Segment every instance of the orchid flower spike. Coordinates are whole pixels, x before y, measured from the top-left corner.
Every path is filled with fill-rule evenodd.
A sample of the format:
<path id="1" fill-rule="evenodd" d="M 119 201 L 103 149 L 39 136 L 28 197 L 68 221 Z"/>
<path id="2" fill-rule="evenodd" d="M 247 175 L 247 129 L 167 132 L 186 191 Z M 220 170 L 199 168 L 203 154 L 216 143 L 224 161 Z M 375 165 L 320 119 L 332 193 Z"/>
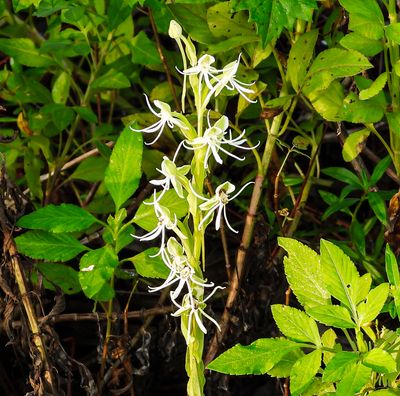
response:
<path id="1" fill-rule="evenodd" d="M 183 297 L 182 304 L 178 304 L 176 301 L 172 300 L 174 304 L 178 307 L 178 310 L 172 314 L 172 316 L 179 317 L 184 313 L 189 311 L 188 324 L 186 338 L 188 344 L 191 340 L 191 336 L 193 317 L 194 317 L 197 324 L 203 333 L 207 334 L 207 330 L 202 321 L 201 315 L 210 320 L 221 332 L 221 329 L 217 321 L 205 312 L 206 302 L 214 295 L 217 290 L 224 289 L 224 287 L 218 286 L 205 298 L 201 301 L 188 294 Z"/>
<path id="2" fill-rule="evenodd" d="M 206 213 L 205 215 L 199 224 L 199 229 L 203 226 L 206 221 L 213 215 L 214 211 L 217 211 L 215 226 L 217 231 L 220 228 L 222 215 L 224 217 L 226 224 L 231 231 L 235 233 L 239 233 L 230 224 L 227 218 L 226 209 L 226 205 L 231 201 L 237 197 L 247 186 L 255 182 L 249 182 L 244 185 L 234 196 L 230 197 L 230 194 L 234 192 L 236 188 L 231 182 L 225 182 L 216 188 L 214 196 L 208 199 L 202 196 L 197 193 L 192 189 L 192 191 L 197 197 L 205 202 L 199 205 L 199 208 Z"/>
<path id="3" fill-rule="evenodd" d="M 178 283 L 178 284 L 175 290 L 171 292 L 171 298 L 174 302 L 179 295 L 185 286 L 186 286 L 189 295 L 193 296 L 192 283 L 201 287 L 214 287 L 214 283 L 208 283 L 196 276 L 195 271 L 191 266 L 182 246 L 173 236 L 168 241 L 166 250 L 163 251 L 162 256 L 164 262 L 170 270 L 170 274 L 161 286 L 155 287 L 149 287 L 150 292 L 155 292 Z"/>
<path id="4" fill-rule="evenodd" d="M 147 95 L 145 95 L 147 105 L 152 114 L 159 118 L 159 121 L 148 127 L 141 129 L 136 129 L 131 126 L 131 129 L 136 132 L 150 133 L 154 133 L 158 132 L 156 138 L 151 142 L 145 144 L 148 145 L 154 144 L 158 140 L 162 133 L 166 124 L 168 127 L 172 128 L 176 126 L 182 130 L 189 130 L 188 126 L 186 126 L 184 122 L 177 117 L 178 113 L 171 111 L 171 108 L 168 104 L 158 100 L 156 100 L 152 103 L 161 111 L 156 112 L 151 105 Z"/>
<path id="5" fill-rule="evenodd" d="M 161 235 L 161 244 L 159 252 L 155 255 L 150 257 L 155 257 L 163 254 L 165 248 L 166 230 L 172 230 L 182 239 L 188 239 L 179 229 L 177 225 L 178 220 L 174 214 L 174 221 L 171 220 L 171 215 L 169 210 L 159 204 L 156 198 L 156 194 L 154 192 L 154 199 L 152 204 L 154 208 L 155 213 L 158 220 L 157 226 L 151 231 L 144 235 L 139 237 L 132 234 L 132 236 L 142 241 L 147 241 L 155 239 Z"/>
<path id="6" fill-rule="evenodd" d="M 193 150 L 200 149 L 207 146 L 207 150 L 204 159 L 204 166 L 207 170 L 209 157 L 212 155 L 217 163 L 221 164 L 223 163 L 222 159 L 218 153 L 219 150 L 231 157 L 241 161 L 245 159 L 244 157 L 240 157 L 230 152 L 223 147 L 223 145 L 232 146 L 232 147 L 247 150 L 253 149 L 242 145 L 246 142 L 245 135 L 245 131 L 235 138 L 232 138 L 232 134 L 229 129 L 230 138 L 225 138 L 225 136 L 228 132 L 229 121 L 227 117 L 223 115 L 212 127 L 210 123 L 209 114 L 208 115 L 208 124 L 209 126 L 201 137 L 194 138 L 193 140 L 187 140 L 183 141 L 183 144 L 186 149 Z"/>
<path id="7" fill-rule="evenodd" d="M 157 186 L 161 186 L 163 188 L 163 192 L 158 197 L 157 201 L 161 201 L 160 200 L 165 192 L 170 189 L 171 184 L 179 197 L 184 199 L 183 190 L 183 184 L 189 185 L 188 180 L 185 175 L 190 171 L 190 165 L 185 165 L 178 168 L 175 163 L 168 158 L 169 157 L 164 156 L 161 165 L 161 169 L 156 169 L 165 177 L 157 180 L 151 180 L 150 183 Z"/>

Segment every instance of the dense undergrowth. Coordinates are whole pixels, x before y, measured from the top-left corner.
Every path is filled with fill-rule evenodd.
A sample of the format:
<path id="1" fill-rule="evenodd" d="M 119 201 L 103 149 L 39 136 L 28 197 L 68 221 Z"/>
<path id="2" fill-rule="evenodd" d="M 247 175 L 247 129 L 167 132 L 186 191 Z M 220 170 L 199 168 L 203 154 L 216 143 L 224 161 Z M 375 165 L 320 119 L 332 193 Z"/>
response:
<path id="1" fill-rule="evenodd" d="M 0 5 L 0 113 L 1 191 L 0 220 L 3 236 L 3 257 L 0 270 L 1 353 L 0 388 L 4 395 L 177 395 L 340 394 L 398 394 L 399 359 L 398 316 L 400 312 L 400 278 L 397 265 L 400 234 L 400 97 L 400 5 L 394 0 L 267 0 L 204 1 L 200 0 L 1 0 Z"/>

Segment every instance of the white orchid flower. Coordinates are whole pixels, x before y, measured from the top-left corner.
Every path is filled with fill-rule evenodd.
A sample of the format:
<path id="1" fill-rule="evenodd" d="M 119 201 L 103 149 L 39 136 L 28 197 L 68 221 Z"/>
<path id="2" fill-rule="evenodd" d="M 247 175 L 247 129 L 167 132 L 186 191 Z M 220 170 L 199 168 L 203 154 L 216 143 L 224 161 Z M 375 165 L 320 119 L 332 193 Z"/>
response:
<path id="1" fill-rule="evenodd" d="M 188 239 L 179 229 L 177 225 L 178 220 L 175 214 L 174 217 L 174 221 L 171 220 L 171 215 L 169 210 L 158 203 L 158 202 L 154 193 L 154 200 L 152 204 L 154 208 L 155 213 L 158 220 L 157 226 L 151 231 L 144 235 L 139 237 L 132 234 L 132 236 L 142 241 L 149 241 L 157 238 L 161 235 L 161 244 L 159 252 L 155 255 L 150 257 L 155 257 L 163 253 L 165 249 L 165 245 L 166 233 L 167 230 L 172 230 L 182 239 Z"/>
<path id="2" fill-rule="evenodd" d="M 157 169 L 164 177 L 163 179 L 155 180 L 151 180 L 150 183 L 157 186 L 161 186 L 163 189 L 163 193 L 161 193 L 157 200 L 160 201 L 165 191 L 170 189 L 171 184 L 179 197 L 184 199 L 183 190 L 183 184 L 187 183 L 188 185 L 188 180 L 185 175 L 190 171 L 190 165 L 185 165 L 178 168 L 175 163 L 168 158 L 169 157 L 164 156 L 161 165 L 161 169 Z"/>
<path id="3" fill-rule="evenodd" d="M 204 132 L 203 136 L 188 140 L 183 141 L 183 144 L 186 149 L 193 150 L 200 149 L 207 146 L 207 150 L 204 159 L 204 166 L 207 170 L 209 157 L 212 155 L 217 163 L 222 164 L 223 162 L 218 152 L 220 150 L 229 156 L 238 160 L 242 161 L 246 158 L 234 155 L 223 147 L 223 145 L 232 146 L 236 148 L 247 150 L 251 150 L 253 148 L 242 146 L 246 141 L 244 137 L 245 131 L 235 138 L 232 138 L 232 134 L 230 130 L 228 132 L 229 121 L 226 116 L 222 116 L 212 127 L 208 116 L 208 122 L 209 128 Z M 229 138 L 224 137 L 229 133 Z"/>
<path id="4" fill-rule="evenodd" d="M 201 94 L 201 85 L 203 80 L 210 91 L 213 90 L 213 86 L 210 80 L 216 79 L 215 76 L 222 71 L 210 66 L 215 62 L 215 58 L 211 55 L 205 54 L 198 59 L 196 66 L 191 67 L 182 71 L 181 73 L 186 76 L 194 75 L 198 75 L 198 91 L 199 97 Z"/>
<path id="5" fill-rule="evenodd" d="M 253 89 L 247 88 L 255 83 L 250 83 L 250 84 L 239 81 L 236 77 L 237 72 L 240 64 L 240 60 L 241 54 L 240 54 L 237 60 L 230 63 L 224 67 L 222 71 L 222 75 L 217 76 L 218 83 L 214 87 L 213 91 L 209 93 L 213 93 L 217 97 L 224 87 L 231 91 L 235 90 L 246 100 L 251 103 L 256 103 L 256 101 L 249 98 L 246 94 L 251 94 L 255 93 Z"/>
<path id="6" fill-rule="evenodd" d="M 203 316 L 210 320 L 221 332 L 221 329 L 217 321 L 205 312 L 204 309 L 206 305 L 205 303 L 214 295 L 217 290 L 224 289 L 224 287 L 218 286 L 207 296 L 208 297 L 200 301 L 191 296 L 192 295 L 187 294 L 183 297 L 182 304 L 178 304 L 176 301 L 172 300 L 174 304 L 178 307 L 178 310 L 171 315 L 177 317 L 178 317 L 189 310 L 188 325 L 186 338 L 187 342 L 190 338 L 192 326 L 193 318 L 194 317 L 197 324 L 203 333 L 207 334 L 207 330 L 202 322 L 201 316 Z"/>
<path id="7" fill-rule="evenodd" d="M 202 196 L 195 192 L 192 187 L 192 191 L 197 197 L 205 202 L 199 205 L 199 208 L 206 213 L 205 215 L 199 224 L 199 230 L 207 220 L 212 216 L 215 211 L 217 211 L 216 221 L 215 224 L 216 230 L 220 230 L 222 214 L 224 218 L 226 223 L 226 224 L 231 231 L 235 233 L 239 233 L 230 224 L 227 218 L 226 209 L 226 205 L 231 201 L 237 197 L 247 186 L 255 182 L 249 182 L 244 185 L 234 196 L 230 197 L 230 194 L 234 192 L 236 188 L 231 182 L 225 182 L 216 188 L 215 195 L 208 199 Z"/>
<path id="8" fill-rule="evenodd" d="M 174 300 L 178 297 L 184 287 L 186 286 L 188 290 L 188 294 L 192 296 L 192 283 L 193 283 L 201 287 L 214 287 L 214 283 L 208 283 L 199 278 L 195 275 L 195 271 L 191 266 L 182 246 L 174 237 L 170 237 L 167 243 L 167 249 L 163 251 L 162 255 L 164 262 L 171 271 L 168 277 L 163 284 L 157 287 L 149 287 L 150 292 L 155 292 L 170 286 L 176 283 L 179 283 L 175 290 L 171 294 L 171 299 Z"/>
<path id="9" fill-rule="evenodd" d="M 152 114 L 153 114 L 161 120 L 148 127 L 141 129 L 136 129 L 131 126 L 131 129 L 136 132 L 150 133 L 154 133 L 158 132 L 156 138 L 151 142 L 145 145 L 150 145 L 154 143 L 158 140 L 164 130 L 165 124 L 172 128 L 176 126 L 182 130 L 187 130 L 189 129 L 182 120 L 177 117 L 181 114 L 171 111 L 171 108 L 168 104 L 158 100 L 154 100 L 154 105 L 161 111 L 156 112 L 151 105 L 147 95 L 145 95 L 147 105 Z"/>

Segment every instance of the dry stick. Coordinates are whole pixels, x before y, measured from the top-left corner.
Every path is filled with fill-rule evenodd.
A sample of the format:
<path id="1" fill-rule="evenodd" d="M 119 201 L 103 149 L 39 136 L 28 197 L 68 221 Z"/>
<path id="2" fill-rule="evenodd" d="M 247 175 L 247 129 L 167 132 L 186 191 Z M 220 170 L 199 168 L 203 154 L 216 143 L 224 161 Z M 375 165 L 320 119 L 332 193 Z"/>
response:
<path id="1" fill-rule="evenodd" d="M 67 314 L 62 314 L 49 317 L 51 318 L 41 317 L 37 318 L 37 320 L 40 324 L 44 319 L 48 323 L 74 322 L 101 321 L 107 320 L 107 313 L 69 313 Z M 173 304 L 168 306 L 158 307 L 147 309 L 120 313 L 112 312 L 111 317 L 112 321 L 122 320 L 126 317 L 128 319 L 137 319 L 146 318 L 150 316 L 161 315 L 172 312 L 174 308 Z M 12 328 L 18 328 L 22 326 L 22 321 L 12 321 Z"/>
<path id="2" fill-rule="evenodd" d="M 97 148 L 89 151 L 64 164 L 60 170 L 60 172 L 65 170 L 81 162 L 87 158 L 91 157 L 98 154 L 99 150 Z M 40 176 L 40 181 L 42 182 L 46 180 L 56 172 L 50 172 Z M 107 147 L 112 147 L 115 143 L 111 141 L 106 143 Z M 30 190 L 29 188 L 24 191 L 24 194 L 27 194 Z"/>
<path id="3" fill-rule="evenodd" d="M 173 83 L 170 70 L 165 58 L 160 40 L 155 22 L 151 8 L 148 8 L 148 13 L 150 21 L 154 35 L 158 52 L 163 65 L 164 70 L 166 74 L 168 83 L 170 87 L 171 91 L 177 111 L 180 112 L 181 110 L 180 104 L 176 94 L 175 87 Z"/>
<path id="4" fill-rule="evenodd" d="M 38 350 L 45 369 L 44 376 L 48 390 L 53 392 L 50 394 L 55 394 L 56 388 L 54 379 L 52 375 L 52 371 L 49 362 L 45 345 L 40 333 L 40 329 L 33 304 L 30 298 L 29 292 L 27 288 L 26 280 L 19 257 L 18 252 L 10 231 L 3 226 L 4 241 L 3 242 L 3 251 L 4 253 L 8 252 L 15 278 L 20 294 L 22 302 L 28 321 L 32 335 L 32 339 L 35 345 Z"/>

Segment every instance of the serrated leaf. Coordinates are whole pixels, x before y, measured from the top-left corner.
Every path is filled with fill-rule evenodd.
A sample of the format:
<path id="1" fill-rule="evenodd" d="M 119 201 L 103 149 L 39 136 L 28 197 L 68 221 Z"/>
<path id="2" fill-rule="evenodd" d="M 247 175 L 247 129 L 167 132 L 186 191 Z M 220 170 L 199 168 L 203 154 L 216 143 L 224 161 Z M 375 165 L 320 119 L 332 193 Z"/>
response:
<path id="1" fill-rule="evenodd" d="M 272 377 L 283 378 L 289 377 L 292 369 L 297 360 L 304 356 L 304 353 L 299 349 L 290 351 L 278 361 L 273 367 L 273 368 L 267 371 L 267 374 Z"/>
<path id="2" fill-rule="evenodd" d="M 319 368 L 321 364 L 321 359 L 322 353 L 320 349 L 317 349 L 299 359 L 294 365 L 291 371 L 290 376 L 290 390 L 292 396 L 300 395 L 311 383 Z"/>
<path id="3" fill-rule="evenodd" d="M 354 32 L 346 35 L 340 40 L 340 43 L 344 48 L 359 51 L 364 55 L 370 57 L 374 56 L 381 52 L 384 48 L 383 44 L 381 40 L 371 39 Z"/>
<path id="4" fill-rule="evenodd" d="M 304 87 L 304 91 L 308 97 L 311 92 L 326 89 L 335 79 L 350 76 L 352 76 L 372 67 L 371 64 L 365 56 L 358 52 L 350 50 L 345 50 L 337 48 L 332 48 L 322 52 L 316 57 L 309 70 L 306 76 Z"/>
<path id="5" fill-rule="evenodd" d="M 366 128 L 352 133 L 346 138 L 342 151 L 343 159 L 347 162 L 354 160 L 363 149 L 365 145 L 366 140 L 370 134 L 370 130 Z"/>
<path id="6" fill-rule="evenodd" d="M 166 279 L 170 272 L 169 268 L 166 266 L 161 257 L 161 255 L 154 257 L 158 252 L 159 248 L 150 248 L 146 250 L 128 259 L 128 260 L 132 262 L 138 274 L 144 277 L 149 278 L 157 278 Z"/>
<path id="7" fill-rule="evenodd" d="M 52 204 L 36 210 L 36 211 L 22 217 L 17 222 L 18 226 L 25 228 L 43 230 L 55 233 L 59 233 L 79 231 L 86 229 L 96 222 L 96 218 L 85 210 L 75 205 L 71 204 L 52 205 Z"/>
<path id="8" fill-rule="evenodd" d="M 389 290 L 389 283 L 383 283 L 370 291 L 367 296 L 366 299 L 357 306 L 357 310 L 359 318 L 359 325 L 362 326 L 366 325 L 375 319 L 381 311 L 388 296 Z"/>
<path id="9" fill-rule="evenodd" d="M 388 226 L 386 204 L 384 200 L 381 196 L 378 191 L 370 191 L 367 195 L 368 202 L 375 214 L 378 219 L 383 225 Z"/>
<path id="10" fill-rule="evenodd" d="M 296 343 L 285 339 L 273 338 L 263 339 L 261 338 L 249 345 L 245 346 L 238 344 L 228 350 L 219 356 L 207 366 L 208 369 L 227 374 L 235 375 L 258 374 L 264 374 L 282 359 L 285 355 L 291 351 L 299 350 L 300 348 Z"/>
<path id="11" fill-rule="evenodd" d="M 317 306 L 313 308 L 308 309 L 307 313 L 316 320 L 328 326 L 340 328 L 354 328 L 356 327 L 355 323 L 351 320 L 350 313 L 345 307 L 337 305 L 328 305 L 326 306 Z"/>
<path id="12" fill-rule="evenodd" d="M 328 363 L 323 373 L 322 378 L 323 382 L 333 382 L 340 381 L 348 370 L 350 366 L 354 365 L 357 360 L 359 359 L 359 355 L 357 353 L 353 352 L 342 351 L 337 353 L 333 357 Z"/>
<path id="13" fill-rule="evenodd" d="M 365 385 L 370 381 L 371 369 L 367 367 L 360 363 L 358 363 L 350 368 L 344 375 L 342 380 L 337 386 L 337 396 L 345 396 L 354 395 L 358 393 L 364 385 Z"/>
<path id="14" fill-rule="evenodd" d="M 300 342 L 311 343 L 318 346 L 321 345 L 321 340 L 316 322 L 304 312 L 292 307 L 286 305 L 276 304 L 271 306 L 272 313 L 275 321 L 280 331 L 288 338 Z"/>
<path id="15" fill-rule="evenodd" d="M 336 345 L 336 339 L 338 338 L 334 330 L 330 328 L 330 329 L 326 330 L 321 337 L 322 345 L 327 348 L 334 349 Z M 326 351 L 323 351 L 323 361 L 325 365 L 326 366 L 335 355 L 335 353 Z"/>
<path id="16" fill-rule="evenodd" d="M 387 276 L 390 283 L 391 284 L 395 286 L 400 286 L 400 276 L 397 259 L 392 250 L 389 244 L 386 244 L 385 253 L 385 263 Z"/>
<path id="17" fill-rule="evenodd" d="M 105 246 L 105 247 L 91 251 L 81 257 L 80 264 L 79 280 L 83 291 L 87 297 L 100 301 L 106 301 L 113 297 L 114 292 L 108 283 L 112 277 L 115 269 L 118 265 L 119 261 L 117 256 L 110 246 Z"/>
<path id="18" fill-rule="evenodd" d="M 352 284 L 360 277 L 354 264 L 346 254 L 338 247 L 332 243 L 322 239 L 320 247 L 321 253 L 321 265 L 324 283 L 331 295 L 347 306 L 354 315 L 355 311 L 355 303 L 352 297 L 350 289 L 352 288 Z"/>
<path id="19" fill-rule="evenodd" d="M 73 268 L 63 264 L 57 263 L 38 263 L 36 265 L 44 278 L 44 283 L 45 287 L 55 291 L 54 285 L 62 289 L 63 293 L 68 294 L 74 294 L 80 292 L 81 288 L 78 277 L 78 271 L 74 270 Z"/>
<path id="20" fill-rule="evenodd" d="M 397 366 L 396 362 L 390 354 L 386 351 L 379 348 L 375 348 L 365 354 L 362 359 L 362 363 L 366 366 L 372 368 L 376 372 L 384 374 L 395 372 L 397 370 Z"/>
<path id="21" fill-rule="evenodd" d="M 383 37 L 385 24 L 382 12 L 376 0 L 339 0 L 339 3 L 350 13 L 349 29 L 354 31 L 368 38 L 379 40 Z"/>
<path id="22" fill-rule="evenodd" d="M 42 0 L 12 0 L 13 7 L 15 12 L 19 12 L 19 11 L 27 8 L 33 5 L 37 8 Z"/>
<path id="23" fill-rule="evenodd" d="M 285 273 L 288 281 L 299 302 L 307 309 L 319 305 L 325 305 L 330 303 L 330 295 L 324 286 L 322 278 L 320 262 L 318 254 L 305 245 L 293 239 L 278 237 L 279 246 L 283 247 L 288 253 L 288 257 L 284 258 Z"/>
<path id="24" fill-rule="evenodd" d="M 387 73 L 381 73 L 373 82 L 369 88 L 364 89 L 360 91 L 359 96 L 360 100 L 365 100 L 375 96 L 381 92 L 386 84 L 387 80 Z"/>
<path id="25" fill-rule="evenodd" d="M 370 273 L 366 273 L 353 282 L 352 286 L 350 289 L 350 291 L 353 301 L 357 304 L 365 299 L 368 294 L 370 290 L 372 281 L 372 277 Z"/>
<path id="26" fill-rule="evenodd" d="M 105 173 L 105 185 L 113 199 L 116 207 L 117 212 L 124 202 L 131 197 L 138 187 L 142 172 L 141 167 L 143 144 L 142 135 L 133 131 L 127 126 L 122 132 L 115 145 L 111 155 L 109 165 Z"/>
<path id="27" fill-rule="evenodd" d="M 157 226 L 158 220 L 154 211 L 154 207 L 151 204 L 155 198 L 153 197 L 146 200 L 141 204 L 134 217 L 134 222 L 141 227 L 147 231 L 151 231 Z M 177 215 L 175 216 L 179 219 L 186 215 L 188 211 L 188 204 L 186 200 L 179 198 L 174 189 L 170 189 L 163 195 L 159 202 L 161 206 L 168 208 L 172 216 Z M 156 195 L 157 199 L 162 192 L 158 192 Z"/>
<path id="28" fill-rule="evenodd" d="M 15 240 L 19 252 L 29 257 L 36 259 L 40 259 L 52 261 L 68 261 L 84 251 L 89 249 L 83 245 L 77 240 L 69 234 L 52 234 L 45 231 L 34 231 L 29 231 L 20 236 L 16 237 Z"/>
<path id="29" fill-rule="evenodd" d="M 307 69 L 312 58 L 316 41 L 318 37 L 318 30 L 317 29 L 307 32 L 299 36 L 295 43 L 293 45 L 289 53 L 289 57 L 287 65 L 287 75 L 295 91 L 298 92 L 303 82 L 307 72 Z"/>
<path id="30" fill-rule="evenodd" d="M 317 7 L 316 1 L 312 0 L 298 0 L 294 2 L 290 0 L 271 0 L 267 1 L 261 0 L 233 0 L 232 5 L 234 11 L 249 10 L 249 21 L 256 23 L 257 31 L 261 38 L 263 46 L 264 46 L 274 39 L 279 37 L 284 28 L 291 30 L 296 20 L 299 19 L 307 21 L 311 20 L 312 14 L 312 10 Z"/>

